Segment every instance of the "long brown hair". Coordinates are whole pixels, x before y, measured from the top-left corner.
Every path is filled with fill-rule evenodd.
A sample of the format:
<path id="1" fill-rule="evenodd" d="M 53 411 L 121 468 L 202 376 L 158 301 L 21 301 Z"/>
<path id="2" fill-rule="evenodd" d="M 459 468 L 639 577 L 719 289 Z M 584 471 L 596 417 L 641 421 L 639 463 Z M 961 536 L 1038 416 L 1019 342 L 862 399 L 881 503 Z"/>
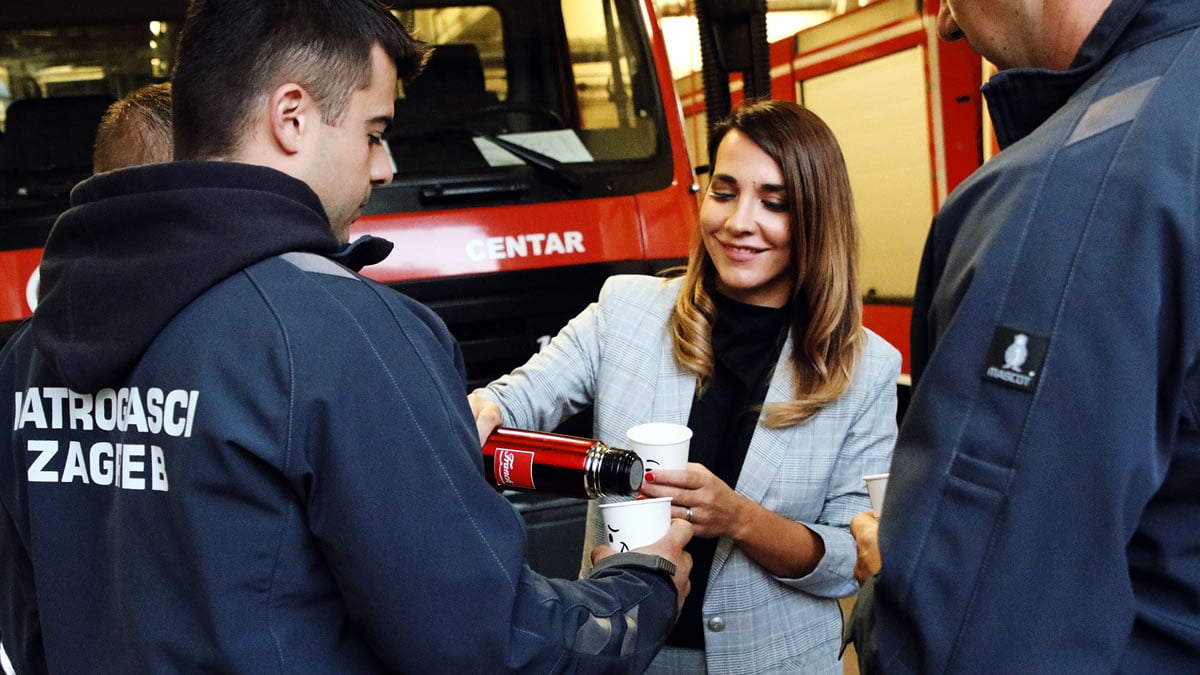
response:
<path id="1" fill-rule="evenodd" d="M 848 386 L 864 339 L 861 322 L 862 306 L 857 280 L 858 236 L 849 181 L 843 155 L 831 130 L 817 115 L 795 103 L 769 100 L 749 103 L 735 111 L 711 133 L 708 154 L 715 163 L 718 145 L 728 132 L 735 129 L 750 138 L 780 166 L 787 192 L 791 228 L 792 270 L 796 277 L 792 305 L 796 308 L 790 328 L 793 345 L 790 361 L 796 384 L 793 401 L 765 404 L 763 423 L 769 427 L 782 427 L 802 423 L 842 395 Z M 697 223 L 682 289 L 669 321 L 674 357 L 682 368 L 697 375 L 702 388 L 714 370 L 710 334 L 716 311 L 710 294 L 717 271 L 706 249 Z M 808 320 L 804 322 L 805 311 L 796 304 L 805 302 Z"/>

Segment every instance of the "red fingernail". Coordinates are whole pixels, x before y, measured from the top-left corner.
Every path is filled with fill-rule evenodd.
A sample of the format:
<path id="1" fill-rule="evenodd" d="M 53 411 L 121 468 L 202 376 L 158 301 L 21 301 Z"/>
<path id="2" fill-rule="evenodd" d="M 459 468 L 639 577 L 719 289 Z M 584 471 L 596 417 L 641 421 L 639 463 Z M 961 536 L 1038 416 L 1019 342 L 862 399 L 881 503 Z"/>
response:
<path id="1" fill-rule="evenodd" d="M 655 478 L 654 479 L 654 474 L 651 472 L 647 472 L 645 475 L 645 480 L 649 482 L 654 482 Z"/>

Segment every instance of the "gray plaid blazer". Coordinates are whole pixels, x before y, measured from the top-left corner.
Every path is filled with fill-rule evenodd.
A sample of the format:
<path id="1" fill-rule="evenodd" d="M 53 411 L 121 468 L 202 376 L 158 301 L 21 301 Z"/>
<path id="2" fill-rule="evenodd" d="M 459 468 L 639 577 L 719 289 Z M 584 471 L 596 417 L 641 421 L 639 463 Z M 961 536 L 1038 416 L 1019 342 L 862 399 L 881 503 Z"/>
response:
<path id="1" fill-rule="evenodd" d="M 836 598 L 852 594 L 858 589 L 852 573 L 856 552 L 848 527 L 851 517 L 870 508 L 861 476 L 888 471 L 896 430 L 896 382 L 902 362 L 898 351 L 871 331 L 847 393 L 806 423 L 782 429 L 756 428 L 735 490 L 775 512 L 808 525 L 824 542 L 826 553 L 816 569 L 802 578 L 775 578 L 743 554 L 728 538 L 718 544 L 703 607 L 708 670 L 713 673 L 842 673 L 838 658 L 842 617 Z M 599 297 L 526 364 L 475 393 L 500 405 L 506 426 L 548 430 L 589 404 L 594 404 L 595 438 L 615 447 L 626 447 L 625 430 L 637 424 L 655 421 L 686 424 L 695 390 L 695 377 L 678 369 L 665 326 L 683 280 L 640 276 L 616 276 L 606 282 Z M 792 371 L 780 366 L 769 385 L 767 401 L 787 401 L 794 390 Z M 604 541 L 597 508 L 591 504 L 583 560 L 587 568 L 590 549 Z M 780 358 L 786 358 L 792 347 L 789 339 Z"/>

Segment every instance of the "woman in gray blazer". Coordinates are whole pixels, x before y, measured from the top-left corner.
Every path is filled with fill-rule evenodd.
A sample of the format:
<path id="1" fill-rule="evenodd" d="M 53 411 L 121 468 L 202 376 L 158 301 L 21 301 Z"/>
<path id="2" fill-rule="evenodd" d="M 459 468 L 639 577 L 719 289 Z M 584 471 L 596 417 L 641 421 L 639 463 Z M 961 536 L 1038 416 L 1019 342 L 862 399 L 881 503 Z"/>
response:
<path id="1" fill-rule="evenodd" d="M 852 516 L 869 508 L 862 475 L 888 471 L 894 436 L 899 352 L 861 325 L 861 299 L 856 279 L 857 233 L 845 164 L 833 133 L 816 115 L 793 103 L 767 100 L 740 108 L 711 135 L 712 179 L 704 198 L 686 273 L 672 279 L 620 275 L 606 282 L 598 298 L 525 365 L 470 395 L 482 435 L 498 424 L 546 431 L 593 403 L 596 439 L 623 448 L 628 427 L 652 421 L 685 423 L 694 431 L 687 470 L 654 470 L 645 477 L 644 495 L 673 497 L 672 513 L 694 525 L 692 588 L 674 632 L 648 672 L 774 673 L 842 672 L 838 657 L 841 616 L 837 598 L 855 593 L 855 545 L 847 527 Z M 605 541 L 597 509 L 591 504 L 583 567 L 588 567 L 590 550 Z"/>

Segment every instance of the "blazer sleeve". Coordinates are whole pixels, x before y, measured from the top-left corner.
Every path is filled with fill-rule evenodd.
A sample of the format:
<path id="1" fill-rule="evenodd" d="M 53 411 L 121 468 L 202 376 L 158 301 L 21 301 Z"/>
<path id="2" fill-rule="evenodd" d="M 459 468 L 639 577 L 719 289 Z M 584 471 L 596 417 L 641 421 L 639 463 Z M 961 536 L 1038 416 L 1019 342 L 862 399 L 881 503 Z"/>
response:
<path id="1" fill-rule="evenodd" d="M 631 380 L 642 382 L 645 362 L 660 350 L 667 319 L 678 290 L 678 284 L 660 278 L 643 275 L 616 275 L 605 281 L 597 300 L 575 317 L 544 347 L 519 368 L 472 393 L 500 405 L 505 424 L 520 428 L 550 430 L 572 415 L 594 403 L 622 410 L 640 406 L 642 399 L 635 396 L 636 404 L 629 401 Z M 597 402 L 603 388 L 605 400 Z M 618 432 L 623 439 L 625 427 Z"/>
<path id="2" fill-rule="evenodd" d="M 523 365 L 473 393 L 500 406 L 504 423 L 512 427 L 525 429 L 550 430 L 593 402 L 600 361 L 603 320 L 603 310 L 599 303 L 593 302 L 568 323 L 551 341 Z"/>
<path id="3" fill-rule="evenodd" d="M 870 338 L 861 363 L 862 375 L 844 396 L 853 396 L 858 399 L 852 409 L 852 421 L 837 454 L 826 492 L 824 505 L 817 521 L 805 524 L 824 542 L 825 553 L 815 569 L 804 577 L 778 580 L 792 587 L 820 597 L 843 597 L 854 593 L 858 587 L 853 575 L 856 553 L 855 541 L 849 531 L 849 522 L 856 515 L 870 508 L 863 475 L 888 472 L 897 433 L 896 413 L 897 405 L 896 382 L 900 372 L 900 353 L 874 334 Z M 854 386 L 861 387 L 859 396 L 852 391 Z"/>

